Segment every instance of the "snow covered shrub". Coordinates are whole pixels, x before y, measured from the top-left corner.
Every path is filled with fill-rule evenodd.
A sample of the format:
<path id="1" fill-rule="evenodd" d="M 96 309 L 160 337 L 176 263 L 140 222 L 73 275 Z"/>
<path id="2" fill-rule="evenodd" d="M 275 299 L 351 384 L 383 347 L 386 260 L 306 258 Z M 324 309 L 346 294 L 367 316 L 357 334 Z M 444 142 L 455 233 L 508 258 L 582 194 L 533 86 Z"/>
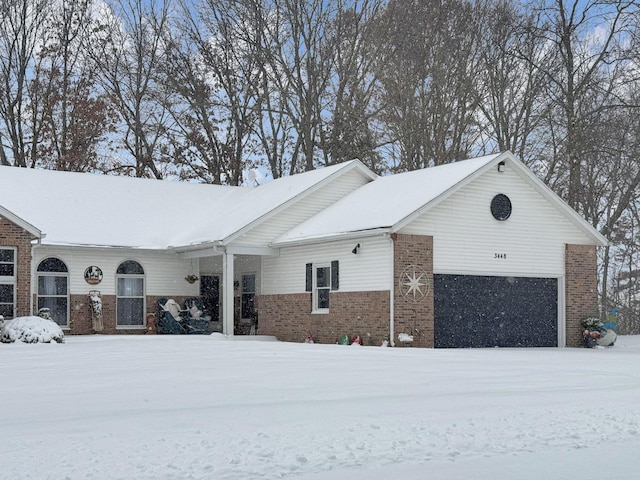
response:
<path id="1" fill-rule="evenodd" d="M 26 343 L 49 343 L 51 342 L 64 343 L 64 334 L 59 325 L 52 321 L 36 316 L 28 316 L 26 317 L 18 317 L 11 320 L 5 321 L 0 330 L 0 342 L 5 343 L 12 343 L 16 341 L 20 341 Z"/>

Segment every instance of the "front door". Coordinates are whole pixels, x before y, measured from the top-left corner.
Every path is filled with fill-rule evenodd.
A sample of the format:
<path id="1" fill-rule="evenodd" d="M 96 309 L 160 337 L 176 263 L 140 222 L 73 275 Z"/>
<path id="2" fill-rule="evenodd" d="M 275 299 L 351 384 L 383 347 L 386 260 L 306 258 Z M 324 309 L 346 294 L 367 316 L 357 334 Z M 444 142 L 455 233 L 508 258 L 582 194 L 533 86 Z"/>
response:
<path id="1" fill-rule="evenodd" d="M 219 276 L 202 275 L 200 283 L 200 293 L 205 310 L 211 314 L 212 320 L 216 322 L 220 320 L 219 314 L 220 310 L 219 308 L 220 278 Z"/>

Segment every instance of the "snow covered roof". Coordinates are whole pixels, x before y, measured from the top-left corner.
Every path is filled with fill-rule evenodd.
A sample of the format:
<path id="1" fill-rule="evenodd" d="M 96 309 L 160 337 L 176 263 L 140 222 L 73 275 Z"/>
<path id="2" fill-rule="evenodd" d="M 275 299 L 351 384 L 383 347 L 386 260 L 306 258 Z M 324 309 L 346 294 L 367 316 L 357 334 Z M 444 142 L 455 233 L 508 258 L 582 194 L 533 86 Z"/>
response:
<path id="1" fill-rule="evenodd" d="M 34 239 L 38 239 L 43 238 L 43 234 L 40 230 L 12 212 L 8 210 L 0 205 L 0 215 L 18 226 L 32 235 Z"/>
<path id="2" fill-rule="evenodd" d="M 502 153 L 489 155 L 439 166 L 378 178 L 354 191 L 315 216 L 295 227 L 277 239 L 273 245 L 280 246 L 324 240 L 348 236 L 363 236 L 388 232 L 395 232 L 494 165 L 504 161 L 508 162 L 519 170 L 540 193 L 547 198 L 598 245 L 606 245 L 607 241 L 601 234 L 565 203 L 521 162 L 508 151 Z"/>
<path id="3" fill-rule="evenodd" d="M 274 247 L 349 236 L 361 236 L 396 231 L 498 162 L 509 161 L 543 194 L 599 245 L 606 245 L 607 240 L 556 195 L 509 151 L 431 168 L 382 177 L 378 177 L 357 160 L 267 182 L 257 187 L 236 187 L 8 167 L 0 167 L 0 213 L 47 244 L 127 247 L 155 249 L 178 248 L 198 248 L 212 243 L 227 245 L 238 235 L 269 219 L 275 213 L 309 194 L 335 177 L 356 169 L 372 181 L 356 189 L 329 207 L 284 234 L 273 243 Z"/>
<path id="4" fill-rule="evenodd" d="M 281 236 L 274 244 L 281 245 L 319 238 L 336 237 L 355 232 L 363 233 L 381 229 L 393 230 L 398 224 L 418 210 L 460 184 L 480 169 L 499 157 L 499 153 L 435 167 L 412 171 L 378 178 L 353 192 L 320 213 Z"/>
<path id="5" fill-rule="evenodd" d="M 357 160 L 271 181 L 257 187 L 236 187 L 179 182 L 9 167 L 0 167 L 1 186 L 0 191 L 0 204 L 5 212 L 47 235 L 43 243 L 55 245 L 76 245 L 109 246 L 160 249 L 216 241 L 223 242 L 240 229 L 259 222 L 274 210 L 302 196 L 331 177 L 353 168 L 360 168 L 365 174 L 374 175 Z"/>

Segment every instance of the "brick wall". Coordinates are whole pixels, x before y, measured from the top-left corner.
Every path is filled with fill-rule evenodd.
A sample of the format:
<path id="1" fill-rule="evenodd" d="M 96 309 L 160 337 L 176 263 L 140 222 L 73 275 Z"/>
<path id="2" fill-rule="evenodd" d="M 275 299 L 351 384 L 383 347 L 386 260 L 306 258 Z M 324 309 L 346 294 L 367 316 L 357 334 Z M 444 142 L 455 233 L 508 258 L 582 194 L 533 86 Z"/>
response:
<path id="1" fill-rule="evenodd" d="M 96 333 L 107 334 L 144 334 L 145 330 L 138 328 L 126 329 L 120 328 L 116 328 L 116 295 L 101 295 L 102 303 L 102 317 L 104 329 L 100 332 L 94 332 L 93 327 L 88 295 L 70 295 L 70 321 L 68 334 L 79 334 L 79 335 Z M 146 296 L 146 304 L 145 321 L 146 319 L 146 313 L 153 313 L 157 316 L 159 312 L 157 301 L 161 298 L 173 298 L 182 306 L 187 297 L 183 296 L 169 296 L 165 297 L 155 296 Z"/>
<path id="2" fill-rule="evenodd" d="M 342 335 L 354 336 L 360 335 L 365 345 L 379 345 L 389 336 L 389 314 L 390 304 L 388 291 L 353 292 L 331 291 L 330 296 L 330 306 L 328 314 L 312 314 L 312 293 L 272 295 L 256 296 L 256 307 L 259 313 L 258 333 L 262 335 L 274 335 L 281 341 L 302 342 L 306 338 L 307 332 L 311 332 L 318 343 L 336 343 Z"/>
<path id="3" fill-rule="evenodd" d="M 17 284 L 16 295 L 16 316 L 25 316 L 31 313 L 30 297 L 31 293 L 31 242 L 34 238 L 31 234 L 8 220 L 0 215 L 0 246 L 17 247 L 17 263 L 16 280 Z"/>
<path id="4" fill-rule="evenodd" d="M 583 345 L 582 328 L 580 323 L 582 319 L 588 316 L 598 317 L 597 264 L 596 247 L 587 245 L 573 245 L 567 244 L 565 248 L 565 287 L 566 309 L 566 346 L 579 347 Z"/>
<path id="5" fill-rule="evenodd" d="M 392 236 L 394 243 L 394 318 L 395 346 L 434 347 L 434 317 L 433 294 L 433 238 L 429 236 L 396 234 Z M 420 280 L 426 282 L 427 293 L 422 299 L 420 295 L 414 297 L 413 295 L 403 296 L 399 283 L 402 272 L 414 265 L 420 267 L 425 273 L 425 278 Z M 414 342 L 404 344 L 398 341 L 398 333 L 405 333 L 414 336 Z"/>

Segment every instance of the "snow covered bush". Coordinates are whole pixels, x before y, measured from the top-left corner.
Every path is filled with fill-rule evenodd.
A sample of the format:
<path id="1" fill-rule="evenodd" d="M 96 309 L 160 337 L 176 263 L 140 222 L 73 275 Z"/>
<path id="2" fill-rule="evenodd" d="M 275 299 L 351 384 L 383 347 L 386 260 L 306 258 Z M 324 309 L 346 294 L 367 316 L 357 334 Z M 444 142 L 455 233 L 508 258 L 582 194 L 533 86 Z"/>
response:
<path id="1" fill-rule="evenodd" d="M 26 343 L 49 343 L 51 342 L 64 343 L 64 334 L 60 326 L 51 320 L 46 319 L 36 316 L 28 316 L 26 317 L 18 317 L 11 320 L 5 321 L 0 330 L 0 342 L 5 343 L 12 343 L 16 341 L 20 341 Z"/>

